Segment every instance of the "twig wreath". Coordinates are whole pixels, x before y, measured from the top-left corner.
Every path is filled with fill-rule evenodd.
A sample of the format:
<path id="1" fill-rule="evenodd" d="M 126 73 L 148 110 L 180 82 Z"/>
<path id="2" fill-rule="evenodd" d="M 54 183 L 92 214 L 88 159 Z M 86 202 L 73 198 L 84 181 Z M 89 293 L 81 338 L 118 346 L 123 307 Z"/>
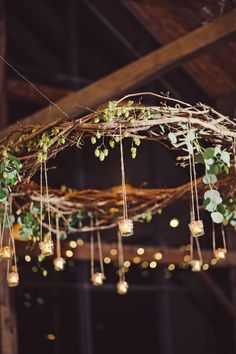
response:
<path id="1" fill-rule="evenodd" d="M 190 198 L 190 219 L 189 223 L 191 246 L 190 251 L 192 270 L 197 271 L 201 269 L 202 259 L 198 236 L 204 235 L 204 226 L 200 216 L 200 208 L 206 209 L 210 214 L 213 223 L 236 226 L 235 167 L 236 123 L 208 106 L 200 103 L 194 106 L 168 97 L 151 93 L 141 93 L 134 95 L 128 95 L 117 101 L 110 101 L 107 107 L 103 107 L 81 118 L 77 118 L 76 112 L 71 117 L 71 121 L 58 120 L 49 124 L 33 126 L 20 126 L 10 132 L 8 136 L 0 142 L 1 153 L 0 172 L 0 204 L 1 237 L 0 258 L 8 260 L 8 285 L 15 286 L 19 281 L 16 260 L 14 233 L 18 229 L 21 238 L 31 239 L 34 243 L 39 241 L 39 246 L 43 256 L 53 255 L 54 244 L 52 239 L 54 234 L 56 239 L 56 257 L 54 261 L 55 270 L 63 270 L 65 262 L 60 253 L 60 239 L 68 233 L 83 232 L 89 231 L 91 236 L 91 277 L 94 285 L 101 285 L 105 278 L 102 260 L 101 230 L 118 226 L 118 241 L 120 273 L 118 293 L 127 292 L 128 286 L 124 278 L 123 266 L 122 237 L 133 235 L 133 221 L 150 221 L 154 213 L 179 199 Z M 94 154 L 102 162 L 117 145 L 120 150 L 122 188 L 116 187 L 104 191 L 93 190 L 77 191 L 68 189 L 54 190 L 49 188 L 47 178 L 47 161 L 69 146 L 76 146 L 81 149 L 88 138 L 94 147 Z M 130 149 L 132 158 L 136 158 L 137 150 L 143 140 L 152 140 L 162 143 L 171 149 L 179 152 L 178 160 L 180 165 L 189 168 L 190 183 L 175 188 L 154 190 L 133 188 L 126 185 L 123 148 L 123 139 L 129 139 L 131 143 Z M 223 248 L 216 248 L 215 226 L 212 230 L 214 256 L 220 260 L 224 259 L 227 251 L 223 226 L 222 231 Z M 100 258 L 100 272 L 94 272 L 93 249 L 94 245 L 94 231 L 96 231 Z M 160 103 L 156 106 L 146 106 L 140 101 L 136 103 L 129 98 L 143 97 L 147 95 L 155 97 Z M 196 164 L 202 164 L 205 171 L 203 178 L 196 179 Z M 40 174 L 40 186 L 30 181 L 32 177 L 38 170 Z M 193 260 L 193 243 L 195 239 L 199 258 Z"/>

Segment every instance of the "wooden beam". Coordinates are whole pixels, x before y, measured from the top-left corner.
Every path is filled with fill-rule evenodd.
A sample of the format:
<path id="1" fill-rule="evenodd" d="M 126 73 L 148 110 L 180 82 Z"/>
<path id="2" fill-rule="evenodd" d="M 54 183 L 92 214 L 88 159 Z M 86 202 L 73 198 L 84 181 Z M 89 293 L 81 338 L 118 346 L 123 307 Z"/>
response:
<path id="1" fill-rule="evenodd" d="M 6 75 L 5 64 L 1 59 L 0 61 L 0 129 L 1 129 L 6 126 L 7 122 L 7 109 L 6 90 Z M 6 50 L 6 39 L 5 20 L 5 13 L 4 4 L 3 0 L 0 0 L 0 55 L 5 58 Z"/>
<path id="2" fill-rule="evenodd" d="M 184 263 L 184 257 L 190 253 L 188 252 L 184 252 L 177 248 L 160 247 L 152 246 L 134 245 L 130 245 L 124 244 L 123 247 L 125 260 L 133 261 L 133 257 L 140 257 L 140 261 L 146 261 L 150 262 L 154 260 L 157 253 L 162 253 L 162 258 L 158 260 L 158 264 L 168 265 L 172 263 L 172 264 L 179 265 Z M 62 253 L 65 257 L 66 250 L 70 249 L 73 253 L 73 259 L 79 261 L 85 261 L 90 260 L 90 244 L 85 242 L 83 246 L 78 246 L 74 249 L 70 247 L 69 242 L 64 242 L 66 243 L 62 243 Z M 217 263 L 216 267 L 236 267 L 236 252 L 228 252 L 227 256 L 225 261 Z M 103 253 L 103 257 L 110 257 L 112 261 L 117 261 L 117 255 L 113 256 L 111 254 L 111 249 L 116 247 L 112 244 L 106 243 L 102 244 Z M 23 257 L 27 254 L 26 247 L 24 242 L 17 242 L 17 257 Z M 213 253 L 212 250 L 202 250 L 203 258 L 204 263 L 210 264 L 213 257 Z M 39 251 L 38 246 L 29 254 L 33 257 L 38 255 Z M 138 255 L 136 250 L 141 247 L 143 247 L 145 251 L 143 255 L 139 256 Z M 95 249 L 95 260 L 99 260 L 98 252 L 98 248 L 96 243 L 94 247 Z"/>
<path id="3" fill-rule="evenodd" d="M 22 80 L 16 80 L 10 79 L 7 83 L 7 91 L 10 99 L 17 101 L 22 102 L 41 105 L 49 105 L 45 98 L 39 95 L 37 91 L 31 87 L 28 83 Z M 68 90 L 53 86 L 39 84 L 35 84 L 39 90 L 47 96 L 51 101 L 56 101 L 68 95 L 74 91 Z"/>
<path id="4" fill-rule="evenodd" d="M 200 51 L 208 48 L 209 46 L 230 38 L 236 31 L 236 12 L 230 12 L 216 19 L 210 23 L 199 28 L 170 43 L 163 47 L 124 67 L 88 86 L 68 96 L 56 103 L 67 113 L 75 111 L 82 113 L 86 112 L 86 107 L 93 108 L 98 105 L 109 99 L 120 95 L 141 85 L 168 70 L 194 56 L 198 55 Z M 22 120 L 20 124 L 28 124 L 47 123 L 61 117 L 61 114 L 54 106 L 52 110 L 44 109 Z M 2 130 L 0 137 L 3 137 L 7 132 Z"/>
<path id="5" fill-rule="evenodd" d="M 152 4 L 147 2 L 139 1 L 133 1 L 123 0 L 122 3 L 131 13 L 136 18 L 158 43 L 164 45 L 189 32 L 201 25 L 202 23 L 213 19 L 205 17 L 202 10 L 205 4 L 204 0 L 200 0 L 195 2 L 186 0 L 184 8 L 180 6 L 176 6 L 174 2 L 163 0 L 159 0 Z M 233 72 L 235 53 L 235 43 L 227 43 L 222 50 L 212 50 L 205 55 L 201 55 L 193 60 L 190 60 L 184 64 L 183 68 L 192 79 L 196 82 L 198 86 L 202 88 L 208 96 L 214 99 L 223 94 L 226 95 L 235 89 L 234 70 Z M 217 2 L 216 5 L 216 14 L 217 12 Z"/>

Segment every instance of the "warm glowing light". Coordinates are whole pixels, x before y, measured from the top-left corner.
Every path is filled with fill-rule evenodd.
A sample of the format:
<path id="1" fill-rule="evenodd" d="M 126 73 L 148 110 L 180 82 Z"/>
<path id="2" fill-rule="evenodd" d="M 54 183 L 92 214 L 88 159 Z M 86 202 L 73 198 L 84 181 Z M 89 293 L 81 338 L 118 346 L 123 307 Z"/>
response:
<path id="1" fill-rule="evenodd" d="M 158 252 L 154 254 L 154 258 L 157 260 L 161 260 L 163 256 L 161 252 Z"/>
<path id="2" fill-rule="evenodd" d="M 102 274 L 103 273 L 97 272 L 92 275 L 92 279 L 91 279 L 94 286 L 99 286 L 103 285 L 104 275 Z"/>
<path id="3" fill-rule="evenodd" d="M 189 263 L 190 259 L 190 256 L 189 255 L 185 255 L 184 258 L 184 262 Z"/>
<path id="4" fill-rule="evenodd" d="M 111 258 L 109 257 L 105 257 L 104 260 L 105 265 L 106 264 L 110 264 L 111 262 Z"/>
<path id="5" fill-rule="evenodd" d="M 143 248 L 138 248 L 137 251 L 138 256 L 139 255 L 143 255 L 145 251 L 144 250 Z"/>
<path id="6" fill-rule="evenodd" d="M 148 268 L 149 264 L 147 261 L 143 261 L 145 262 L 142 262 L 141 267 L 142 265 L 143 270 L 144 269 Z"/>
<path id="7" fill-rule="evenodd" d="M 217 261 L 217 259 L 216 258 L 212 258 L 211 261 L 211 265 L 216 265 Z"/>
<path id="8" fill-rule="evenodd" d="M 4 260 L 8 260 L 12 258 L 13 254 L 13 250 L 12 247 L 8 246 L 4 246 L 4 247 L 0 249 L 0 258 Z"/>
<path id="9" fill-rule="evenodd" d="M 113 256 L 116 256 L 117 254 L 117 249 L 113 248 L 110 250 L 110 254 Z"/>
<path id="10" fill-rule="evenodd" d="M 199 237 L 203 235 L 204 235 L 204 226 L 202 220 L 194 220 L 189 224 L 189 228 L 191 233 L 193 237 Z"/>
<path id="11" fill-rule="evenodd" d="M 190 262 L 192 269 L 192 271 L 195 272 L 200 272 L 202 267 L 202 262 L 199 260 L 193 260 Z"/>
<path id="12" fill-rule="evenodd" d="M 7 280 L 9 287 L 14 287 L 18 286 L 19 282 L 19 276 L 18 272 L 9 272 L 7 275 Z"/>
<path id="13" fill-rule="evenodd" d="M 26 255 L 25 258 L 26 263 L 27 262 L 31 262 L 31 258 L 30 255 Z"/>
<path id="14" fill-rule="evenodd" d="M 175 265 L 174 264 L 169 264 L 168 269 L 170 271 L 176 270 L 175 269 Z"/>
<path id="15" fill-rule="evenodd" d="M 151 261 L 150 264 L 150 268 L 154 269 L 155 268 L 157 267 L 157 262 L 155 261 Z"/>
<path id="16" fill-rule="evenodd" d="M 53 334 L 48 334 L 47 337 L 48 340 L 53 341 L 56 339 L 55 335 Z"/>
<path id="17" fill-rule="evenodd" d="M 125 295 L 127 293 L 129 285 L 128 284 L 126 281 L 121 281 L 117 283 L 117 290 L 118 294 L 123 295 Z"/>
<path id="18" fill-rule="evenodd" d="M 73 257 L 73 252 L 71 250 L 67 250 L 66 252 L 66 256 L 69 258 Z"/>
<path id="19" fill-rule="evenodd" d="M 120 220 L 118 223 L 119 230 L 121 234 L 123 237 L 127 237 L 133 235 L 133 221 L 130 219 L 122 219 L 124 220 Z"/>
<path id="20" fill-rule="evenodd" d="M 77 242 L 78 246 L 83 246 L 84 245 L 84 241 L 82 239 L 78 239 Z"/>
<path id="21" fill-rule="evenodd" d="M 37 273 L 38 272 L 38 268 L 35 266 L 32 267 L 32 272 Z"/>
<path id="22" fill-rule="evenodd" d="M 38 299 L 37 297 L 37 302 L 39 305 L 43 305 L 44 303 L 44 299 L 39 297 Z"/>
<path id="23" fill-rule="evenodd" d="M 176 218 L 172 218 L 170 221 L 169 225 L 173 228 L 177 228 L 179 225 L 179 220 Z"/>
<path id="24" fill-rule="evenodd" d="M 137 264 L 140 263 L 140 257 L 137 256 L 133 258 L 133 263 Z"/>
<path id="25" fill-rule="evenodd" d="M 225 260 L 227 251 L 225 248 L 219 248 L 215 250 L 214 252 L 215 258 L 219 261 L 221 261 Z"/>
<path id="26" fill-rule="evenodd" d="M 73 240 L 72 241 L 71 240 L 69 244 L 71 248 L 76 248 L 77 246 L 77 242 Z"/>
<path id="27" fill-rule="evenodd" d="M 125 268 L 129 268 L 131 266 L 131 262 L 127 260 L 125 261 L 124 262 L 124 266 Z"/>
<path id="28" fill-rule="evenodd" d="M 62 271 L 64 269 L 65 263 L 66 262 L 64 258 L 60 257 L 58 257 L 53 260 L 54 265 L 54 269 L 57 271 Z"/>
<path id="29" fill-rule="evenodd" d="M 206 271 L 207 270 L 209 269 L 209 264 L 203 264 L 202 269 Z"/>
<path id="30" fill-rule="evenodd" d="M 41 251 L 41 252 L 44 256 L 48 256 L 53 255 L 54 249 L 54 245 L 52 240 L 45 240 L 39 243 L 39 247 Z"/>

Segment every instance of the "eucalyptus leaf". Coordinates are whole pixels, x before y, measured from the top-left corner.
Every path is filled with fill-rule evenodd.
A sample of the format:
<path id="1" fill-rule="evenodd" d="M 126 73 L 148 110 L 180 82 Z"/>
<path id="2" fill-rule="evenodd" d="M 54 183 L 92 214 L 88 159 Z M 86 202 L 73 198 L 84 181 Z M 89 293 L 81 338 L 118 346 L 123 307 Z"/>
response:
<path id="1" fill-rule="evenodd" d="M 213 222 L 218 223 L 222 223 L 224 218 L 223 217 L 223 216 L 220 212 L 216 211 L 217 212 L 213 212 L 211 213 L 211 217 L 213 221 Z"/>
<path id="2" fill-rule="evenodd" d="M 208 174 L 204 176 L 203 179 L 203 183 L 206 184 L 213 184 L 217 182 L 217 177 L 213 174 Z"/>
<path id="3" fill-rule="evenodd" d="M 208 148 L 206 148 L 203 154 L 204 159 L 207 160 L 208 160 L 214 157 L 214 152 L 215 152 L 214 148 L 210 147 Z"/>

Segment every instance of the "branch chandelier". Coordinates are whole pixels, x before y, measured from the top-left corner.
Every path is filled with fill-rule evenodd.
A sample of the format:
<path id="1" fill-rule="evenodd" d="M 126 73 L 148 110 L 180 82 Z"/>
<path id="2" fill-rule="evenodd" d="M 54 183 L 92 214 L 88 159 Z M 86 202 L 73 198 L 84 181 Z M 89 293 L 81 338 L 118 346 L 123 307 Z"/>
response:
<path id="1" fill-rule="evenodd" d="M 71 115 L 72 121 L 60 119 L 49 124 L 32 126 L 19 126 L 0 142 L 1 149 L 0 210 L 1 231 L 0 255 L 2 259 L 7 261 L 7 279 L 9 286 L 17 286 L 19 281 L 14 234 L 35 244 L 39 243 L 42 258 L 54 255 L 54 266 L 57 271 L 63 271 L 66 262 L 61 253 L 61 240 L 65 234 L 80 232 L 90 233 L 91 253 L 91 281 L 96 286 L 102 285 L 105 280 L 103 261 L 101 236 L 102 230 L 116 228 L 118 249 L 119 278 L 116 291 L 120 294 L 127 294 L 128 284 L 125 278 L 122 239 L 133 235 L 135 228 L 133 223 L 148 221 L 160 210 L 179 200 L 189 200 L 190 206 L 189 218 L 190 248 L 189 263 L 193 271 L 200 271 L 203 264 L 200 242 L 205 233 L 204 225 L 201 216 L 203 212 L 208 212 L 212 222 L 212 244 L 214 257 L 219 261 L 223 261 L 227 255 L 224 225 L 236 226 L 235 171 L 235 157 L 236 123 L 208 106 L 200 104 L 194 106 L 168 97 L 150 93 L 141 93 L 132 96 L 139 102 L 131 101 L 131 94 L 117 101 L 110 101 L 107 107 L 99 109 L 82 118 L 76 118 L 76 112 Z M 121 186 L 102 191 L 96 190 L 77 191 L 66 188 L 59 190 L 53 190 L 48 186 L 47 169 L 47 161 L 69 146 L 77 146 L 80 150 L 88 139 L 94 148 L 94 154 L 102 163 L 117 145 L 120 152 Z M 131 158 L 135 158 L 143 140 L 152 140 L 162 143 L 170 149 L 178 151 L 179 155 L 177 159 L 180 166 L 189 169 L 189 183 L 175 188 L 154 190 L 133 188 L 125 183 L 125 158 L 122 144 L 126 139 L 130 141 Z M 148 95 L 156 98 L 158 105 L 149 107 L 140 102 Z M 95 270 L 94 255 L 94 239 L 96 235 L 99 257 L 99 266 Z M 196 167 L 200 163 L 205 171 L 204 176 L 197 180 Z M 40 175 L 39 186 L 30 180 L 37 171 Z"/>

